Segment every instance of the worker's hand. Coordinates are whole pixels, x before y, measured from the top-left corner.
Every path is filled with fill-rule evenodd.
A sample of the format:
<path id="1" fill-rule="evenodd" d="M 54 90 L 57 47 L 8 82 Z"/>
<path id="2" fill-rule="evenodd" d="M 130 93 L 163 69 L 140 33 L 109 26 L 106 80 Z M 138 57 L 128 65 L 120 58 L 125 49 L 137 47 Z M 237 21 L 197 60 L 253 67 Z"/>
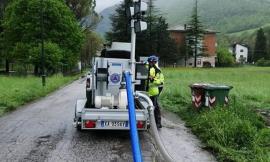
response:
<path id="1" fill-rule="evenodd" d="M 154 81 L 154 77 L 151 77 L 150 75 L 149 79 L 151 83 Z"/>

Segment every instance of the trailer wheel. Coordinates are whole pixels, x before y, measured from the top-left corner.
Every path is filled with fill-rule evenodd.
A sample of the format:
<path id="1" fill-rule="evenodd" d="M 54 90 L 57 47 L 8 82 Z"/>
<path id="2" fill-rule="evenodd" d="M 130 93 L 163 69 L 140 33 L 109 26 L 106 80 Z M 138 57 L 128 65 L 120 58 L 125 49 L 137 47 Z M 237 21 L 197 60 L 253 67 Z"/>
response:
<path id="1" fill-rule="evenodd" d="M 77 129 L 76 127 L 77 131 L 81 132 L 82 130 L 80 125 L 77 125 Z"/>
<path id="2" fill-rule="evenodd" d="M 91 108 L 93 102 L 92 101 L 92 90 L 88 91 L 86 91 L 86 97 L 87 99 L 85 107 L 90 108 Z"/>
<path id="3" fill-rule="evenodd" d="M 82 131 L 81 126 L 81 124 L 77 124 L 82 121 L 81 120 L 81 118 L 78 118 L 77 123 L 76 121 L 77 125 L 76 123 L 76 127 L 77 131 Z"/>

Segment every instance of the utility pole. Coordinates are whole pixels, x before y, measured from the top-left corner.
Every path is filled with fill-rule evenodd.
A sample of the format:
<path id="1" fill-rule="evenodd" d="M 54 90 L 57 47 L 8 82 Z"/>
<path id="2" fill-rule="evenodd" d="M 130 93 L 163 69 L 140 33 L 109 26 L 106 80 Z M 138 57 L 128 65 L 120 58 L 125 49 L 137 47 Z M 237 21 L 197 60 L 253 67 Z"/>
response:
<path id="1" fill-rule="evenodd" d="M 152 0 L 149 0 L 149 32 L 150 46 L 150 51 L 152 52 L 153 51 L 152 40 L 152 6 L 153 8 L 152 4 Z"/>
<path id="2" fill-rule="evenodd" d="M 46 86 L 46 82 L 45 67 L 45 61 L 44 46 L 44 0 L 41 0 L 41 8 L 42 6 L 41 13 L 41 64 L 42 68 L 41 66 L 42 76 L 42 85 L 45 86 Z"/>
<path id="3" fill-rule="evenodd" d="M 135 25 L 135 21 L 133 18 L 131 21 L 131 65 L 132 75 L 133 73 L 132 77 L 132 81 L 135 82 L 135 70 L 136 62 L 135 57 L 136 41 Z M 134 85 L 133 83 L 133 87 L 134 86 L 133 89 L 134 89 L 135 86 Z"/>
<path id="4" fill-rule="evenodd" d="M 195 40 L 195 49 L 194 64 L 195 69 L 197 66 L 197 56 L 198 50 L 197 52 L 198 48 L 197 50 L 198 46 L 198 24 L 195 25 L 195 31 L 194 29 L 195 33 L 194 32 Z M 198 22 L 197 17 L 198 19 L 198 8 L 197 4 L 198 6 L 198 1 L 196 0 L 195 3 L 195 10 L 196 20 L 196 24 Z"/>
<path id="5" fill-rule="evenodd" d="M 134 7 L 129 7 L 129 12 L 131 27 L 131 56 L 130 60 L 132 75 L 133 88 L 134 90 L 135 84 L 135 72 L 136 62 L 135 58 L 136 42 L 136 32 L 140 32 L 146 30 L 147 28 L 147 23 L 141 20 L 143 16 L 147 10 L 147 5 L 145 2 L 141 2 L 141 0 L 132 0 L 132 6 Z"/>

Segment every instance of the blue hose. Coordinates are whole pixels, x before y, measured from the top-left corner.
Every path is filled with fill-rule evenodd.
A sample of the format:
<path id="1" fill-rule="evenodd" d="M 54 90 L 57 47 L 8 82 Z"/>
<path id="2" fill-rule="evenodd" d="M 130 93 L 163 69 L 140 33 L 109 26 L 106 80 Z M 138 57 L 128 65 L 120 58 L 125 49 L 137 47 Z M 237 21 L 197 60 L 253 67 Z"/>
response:
<path id="1" fill-rule="evenodd" d="M 129 116 L 130 132 L 132 148 L 133 156 L 133 161 L 136 162 L 143 162 L 142 157 L 139 140 L 138 135 L 136 119 L 136 115 L 134 101 L 133 91 L 132 87 L 131 76 L 130 72 L 124 72 L 124 77 L 125 75 L 127 93 L 128 103 Z"/>

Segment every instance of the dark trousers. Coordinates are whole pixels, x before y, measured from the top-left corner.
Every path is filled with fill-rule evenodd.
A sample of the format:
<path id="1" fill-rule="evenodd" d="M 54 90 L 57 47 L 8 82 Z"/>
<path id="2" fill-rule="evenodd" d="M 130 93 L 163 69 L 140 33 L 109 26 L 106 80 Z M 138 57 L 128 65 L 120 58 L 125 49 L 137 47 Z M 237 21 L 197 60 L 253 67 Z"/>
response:
<path id="1" fill-rule="evenodd" d="M 157 125 L 161 125 L 161 115 L 160 108 L 158 102 L 158 96 L 151 96 L 150 98 L 152 101 L 155 108 L 154 112 L 155 120 Z"/>
<path id="2" fill-rule="evenodd" d="M 163 90 L 163 86 L 159 87 L 158 86 L 159 92 L 159 96 Z"/>

